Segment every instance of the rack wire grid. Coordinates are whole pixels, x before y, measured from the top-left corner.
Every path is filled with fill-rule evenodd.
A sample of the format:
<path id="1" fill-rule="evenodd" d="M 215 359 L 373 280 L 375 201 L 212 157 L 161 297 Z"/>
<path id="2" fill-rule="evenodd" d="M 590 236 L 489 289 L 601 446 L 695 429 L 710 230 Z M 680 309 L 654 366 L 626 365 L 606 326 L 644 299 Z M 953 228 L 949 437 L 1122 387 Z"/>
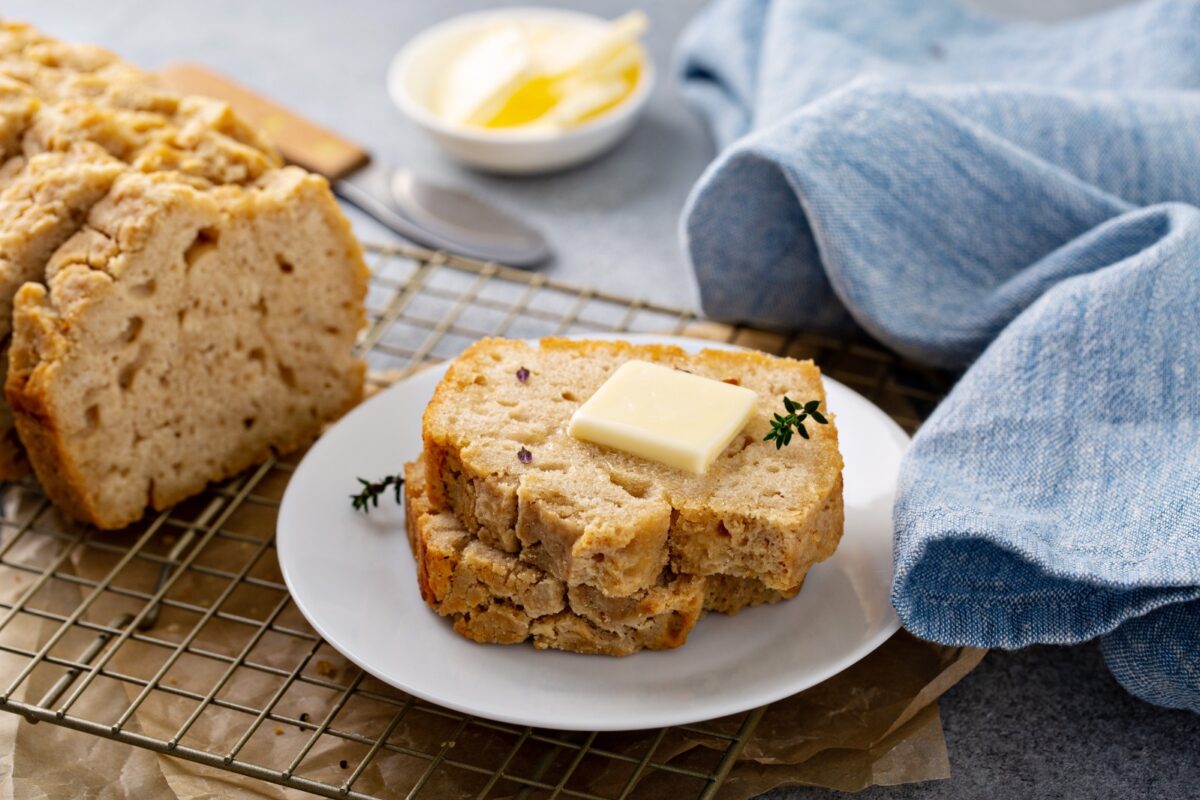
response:
<path id="1" fill-rule="evenodd" d="M 382 684 L 342 659 L 302 620 L 282 581 L 274 551 L 275 514 L 297 457 L 276 458 L 122 532 L 102 532 L 64 520 L 32 481 L 6 484 L 0 493 L 0 708 L 25 717 L 326 797 L 438 797 L 446 795 L 621 799 L 668 791 L 674 797 L 714 798 L 762 716 L 762 708 L 712 723 L 633 733 L 570 733 L 496 723 L 433 706 Z M 872 399 L 912 432 L 947 388 L 946 376 L 903 362 L 868 340 L 846 340 L 809 333 L 780 333 L 704 322 L 691 312 L 572 286 L 537 274 L 408 247 L 367 246 L 373 274 L 367 301 L 371 325 L 360 342 L 373 388 L 381 388 L 429 364 L 451 358 L 482 335 L 533 337 L 551 334 L 649 332 L 695 335 L 815 360 L 824 371 Z M 710 743 L 679 760 L 669 744 L 683 736 Z"/>

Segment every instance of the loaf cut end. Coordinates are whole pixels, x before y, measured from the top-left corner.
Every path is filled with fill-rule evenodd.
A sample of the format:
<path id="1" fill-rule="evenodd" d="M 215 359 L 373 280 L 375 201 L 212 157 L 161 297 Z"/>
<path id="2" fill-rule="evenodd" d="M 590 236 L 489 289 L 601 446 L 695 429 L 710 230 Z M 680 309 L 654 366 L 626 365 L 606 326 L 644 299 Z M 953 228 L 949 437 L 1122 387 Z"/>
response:
<path id="1" fill-rule="evenodd" d="M 361 398 L 364 366 L 350 354 L 362 325 L 366 272 L 359 249 L 324 180 L 290 168 L 270 173 L 252 186 L 199 189 L 168 174 L 122 174 L 106 198 L 92 208 L 85 225 L 55 253 L 47 268 L 47 285 L 28 283 L 16 294 L 7 396 L 34 469 L 50 496 L 71 515 L 102 528 L 119 528 L 139 518 L 147 507 L 160 510 L 275 453 L 289 452 L 315 439 L 324 424 L 343 413 Z"/>

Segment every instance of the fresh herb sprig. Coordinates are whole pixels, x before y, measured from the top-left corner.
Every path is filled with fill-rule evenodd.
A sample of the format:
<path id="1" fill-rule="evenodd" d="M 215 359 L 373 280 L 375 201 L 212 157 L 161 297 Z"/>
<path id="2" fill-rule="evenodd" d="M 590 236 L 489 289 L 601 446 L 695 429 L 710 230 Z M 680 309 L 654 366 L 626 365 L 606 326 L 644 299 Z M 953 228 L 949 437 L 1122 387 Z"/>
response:
<path id="1" fill-rule="evenodd" d="M 350 495 L 354 509 L 369 513 L 372 507 L 378 507 L 380 495 L 390 487 L 394 487 L 396 504 L 402 503 L 402 489 L 404 482 L 403 477 L 398 474 L 385 476 L 377 481 L 369 481 L 360 477 L 356 478 L 363 487 L 360 492 Z"/>
<path id="2" fill-rule="evenodd" d="M 790 444 L 794 432 L 798 432 L 801 438 L 809 439 L 810 435 L 803 421 L 810 418 L 821 425 L 828 424 L 828 420 L 818 409 L 820 404 L 820 400 L 812 400 L 801 405 L 785 396 L 783 402 L 787 415 L 785 416 L 776 413 L 771 423 L 771 431 L 764 437 L 764 441 L 774 441 L 777 449 L 781 448 Z"/>

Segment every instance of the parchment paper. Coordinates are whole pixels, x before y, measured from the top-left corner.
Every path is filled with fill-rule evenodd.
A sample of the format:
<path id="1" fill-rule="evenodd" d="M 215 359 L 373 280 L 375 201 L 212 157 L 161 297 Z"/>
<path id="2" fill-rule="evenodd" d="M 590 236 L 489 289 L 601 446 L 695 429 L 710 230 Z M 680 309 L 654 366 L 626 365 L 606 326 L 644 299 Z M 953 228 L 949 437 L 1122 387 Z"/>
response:
<path id="1" fill-rule="evenodd" d="M 936 700 L 979 662 L 984 651 L 936 646 L 900 632 L 867 658 L 819 686 L 768 707 L 718 795 L 724 800 L 743 800 L 779 785 L 814 785 L 844 790 L 949 777 L 949 766 Z M 4 795 L 23 798 L 308 797 L 304 793 L 46 724 L 30 725 L 13 715 L 0 716 L 0 765 L 5 771 Z M 336 653 L 295 638 L 268 634 L 247 658 L 286 670 L 307 657 L 304 672 L 336 687 L 348 685 L 358 672 Z M 727 741 L 697 731 L 734 734 L 741 716 L 668 732 L 654 751 L 654 761 L 711 772 L 726 749 Z M 353 788 L 387 797 L 406 794 L 429 766 L 428 759 L 381 750 Z M 295 774 L 338 785 L 366 754 L 367 746 L 323 735 L 301 763 Z M 286 767 L 308 739 L 312 730 L 266 720 L 239 755 L 250 762 Z M 455 738 L 457 723 L 451 718 L 413 709 L 394 730 L 389 743 L 433 754 Z M 195 701 L 155 691 L 143 702 L 126 729 L 169 739 L 196 706 Z M 254 719 L 235 709 L 209 708 L 180 742 L 219 753 L 228 750 Z M 472 725 L 457 733 L 452 757 L 494 769 L 511 753 L 515 737 Z M 507 773 L 556 782 L 576 751 L 531 741 L 509 760 Z M 618 795 L 634 773 L 631 763 L 589 756 L 578 765 L 569 787 L 609 796 Z M 201 553 L 196 563 L 219 563 L 236 572 L 252 561 L 251 574 L 278 580 L 272 548 L 260 554 L 254 544 L 214 540 Z M 114 722 L 136 695 L 139 687 L 98 678 L 71 711 L 91 719 Z M 334 727 L 373 739 L 386 729 L 398 706 L 354 699 L 335 718 Z M 239 668 L 216 696 L 250 708 L 260 708 L 278 690 L 281 678 Z M 282 716 L 320 721 L 337 699 L 338 689 L 300 684 L 287 691 L 275 709 Z M 163 678 L 163 683 L 205 694 L 226 672 L 227 664 L 186 654 Z M 486 783 L 487 775 L 449 768 L 436 770 L 419 797 L 473 798 Z M 210 618 L 198 631 L 193 646 L 235 656 L 246 646 L 248 626 Z M 149 679 L 159 670 L 168 651 L 127 641 L 108 664 L 115 672 Z M 649 769 L 637 785 L 633 797 L 688 796 L 700 792 L 700 782 Z M 224 590 L 226 581 L 188 573 L 167 596 L 206 607 Z M 58 624 L 20 616 L 3 631 L 4 643 L 37 649 Z M 654 741 L 654 732 L 600 735 L 592 746 L 640 760 Z M 235 592 L 221 605 L 222 611 L 261 620 L 282 597 Z M 198 617 L 167 608 L 150 634 L 175 642 L 190 634 Z M 96 578 L 111 570 L 114 555 L 84 547 L 70 562 L 76 574 Z M 38 605 L 69 613 L 84 594 L 79 588 L 57 581 Z M 233 530 L 273 530 L 273 510 L 259 506 L 229 520 Z M 85 618 L 100 622 L 139 604 L 108 596 L 99 598 Z M 135 561 L 121 574 L 120 585 L 154 586 L 158 569 Z M 18 696 L 38 698 L 62 670 L 36 672 Z M 0 678 L 8 682 L 23 660 L 8 655 L 0 663 Z M 306 627 L 290 604 L 279 618 L 281 626 Z M 495 797 L 513 796 L 519 785 L 501 780 L 493 789 Z M 403 697 L 369 678 L 360 688 Z M 10 601 L 24 586 L 16 583 L 0 587 Z M 580 743 L 583 734 L 546 733 Z M 86 634 L 71 646 L 86 647 Z"/>

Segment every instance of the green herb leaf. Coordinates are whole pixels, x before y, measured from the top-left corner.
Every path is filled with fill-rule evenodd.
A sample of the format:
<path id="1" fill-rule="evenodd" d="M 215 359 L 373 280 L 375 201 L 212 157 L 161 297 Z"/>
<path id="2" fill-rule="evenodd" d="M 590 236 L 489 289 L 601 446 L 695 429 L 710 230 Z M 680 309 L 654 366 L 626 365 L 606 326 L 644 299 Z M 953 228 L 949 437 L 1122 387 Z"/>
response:
<path id="1" fill-rule="evenodd" d="M 817 410 L 820 404 L 820 400 L 812 400 L 801 405 L 784 395 L 783 404 L 788 416 L 783 416 L 778 413 L 774 413 L 770 431 L 764 436 L 764 441 L 774 441 L 777 449 L 781 448 L 790 444 L 794 433 L 799 433 L 802 439 L 809 439 L 810 435 L 803 422 L 810 417 L 818 424 L 828 424 L 826 417 Z"/>
<path id="2" fill-rule="evenodd" d="M 385 476 L 377 481 L 370 481 L 360 477 L 356 478 L 363 487 L 360 492 L 350 495 L 353 509 L 369 513 L 371 508 L 378 507 L 380 495 L 390 487 L 394 487 L 395 503 L 400 504 L 403 498 L 402 491 L 404 480 L 400 474 Z"/>

